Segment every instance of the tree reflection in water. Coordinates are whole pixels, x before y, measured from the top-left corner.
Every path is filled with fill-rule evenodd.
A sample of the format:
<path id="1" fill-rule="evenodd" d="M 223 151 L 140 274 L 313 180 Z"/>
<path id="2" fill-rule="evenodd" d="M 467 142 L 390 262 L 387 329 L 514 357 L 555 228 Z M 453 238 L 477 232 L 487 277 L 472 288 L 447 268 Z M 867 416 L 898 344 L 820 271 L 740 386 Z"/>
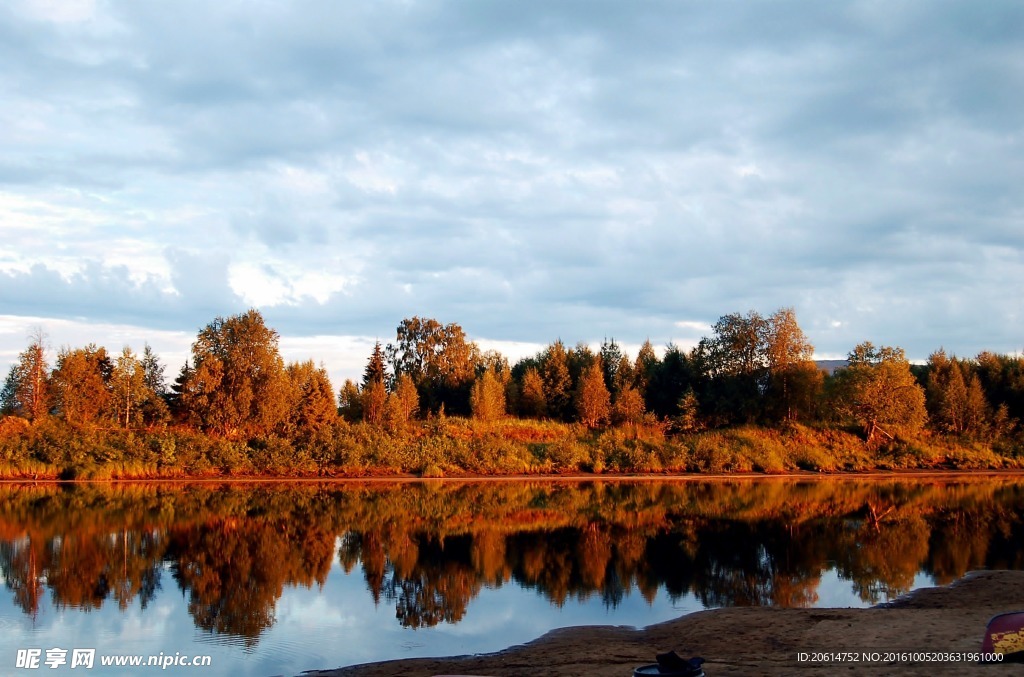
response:
<path id="1" fill-rule="evenodd" d="M 661 588 L 674 600 L 692 592 L 705 606 L 760 605 L 798 607 L 815 605 L 823 572 L 833 568 L 867 602 L 876 603 L 908 591 L 921 571 L 947 583 L 975 568 L 1024 568 L 1024 484 L 1011 478 L 966 480 L 591 482 L 403 483 L 385 484 L 219 485 L 5 486 L 0 489 L 0 571 L 17 607 L 34 617 L 47 591 L 57 608 L 95 609 L 112 600 L 123 610 L 137 603 L 143 610 L 161 588 L 161 572 L 166 565 L 197 627 L 254 643 L 275 621 L 275 607 L 286 586 L 324 587 L 335 556 L 346 573 L 359 566 L 375 604 L 394 605 L 398 623 L 413 628 L 459 622 L 482 589 L 511 583 L 538 591 L 555 605 L 596 596 L 612 608 L 635 590 L 650 602 Z"/>

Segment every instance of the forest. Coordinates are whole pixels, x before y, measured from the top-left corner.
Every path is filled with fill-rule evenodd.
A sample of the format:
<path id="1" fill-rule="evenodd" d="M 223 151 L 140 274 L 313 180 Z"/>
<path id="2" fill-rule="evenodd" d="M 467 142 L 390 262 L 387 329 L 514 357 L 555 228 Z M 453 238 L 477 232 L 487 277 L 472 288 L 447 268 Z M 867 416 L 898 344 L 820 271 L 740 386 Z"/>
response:
<path id="1" fill-rule="evenodd" d="M 852 349 L 843 365 L 831 371 L 820 367 L 791 307 L 764 316 L 755 311 L 723 315 L 690 351 L 669 343 L 660 356 L 648 340 L 633 358 L 610 338 L 596 350 L 581 341 L 571 348 L 557 339 L 535 355 L 510 363 L 501 353 L 481 350 L 458 324 L 417 317 L 402 319 L 388 345 L 375 344 L 360 381 L 347 380 L 336 391 L 324 367 L 310 361 L 285 364 L 278 349 L 279 336 L 256 310 L 214 320 L 198 331 L 189 358 L 172 380 L 148 344 L 139 355 L 128 346 L 115 355 L 96 345 L 60 348 L 51 367 L 44 333 L 36 332 L 7 374 L 0 397 L 0 476 L 73 479 L 205 476 L 347 476 L 409 474 L 428 476 L 494 474 L 845 471 L 910 468 L 995 469 L 1024 467 L 1024 358 L 985 352 L 967 359 L 936 350 L 923 365 L 910 364 L 902 348 L 861 343 Z"/>

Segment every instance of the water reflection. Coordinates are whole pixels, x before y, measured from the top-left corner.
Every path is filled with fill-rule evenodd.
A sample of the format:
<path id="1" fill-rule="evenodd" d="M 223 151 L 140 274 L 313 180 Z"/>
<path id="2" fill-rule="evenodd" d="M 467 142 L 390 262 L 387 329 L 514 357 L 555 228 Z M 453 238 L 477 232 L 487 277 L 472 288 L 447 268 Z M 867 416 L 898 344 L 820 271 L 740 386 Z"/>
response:
<path id="1" fill-rule="evenodd" d="M 612 609 L 634 590 L 650 602 L 661 588 L 674 600 L 693 594 L 706 607 L 741 605 L 810 606 L 816 603 L 823 573 L 831 571 L 849 582 L 862 601 L 876 603 L 908 591 L 921 571 L 945 583 L 977 568 L 1024 568 L 1024 484 L 1010 479 L 901 481 L 557 482 L 302 484 L 131 484 L 106 486 L 0 485 L 0 572 L 15 605 L 33 618 L 47 593 L 56 608 L 96 609 L 108 603 L 145 610 L 161 588 L 180 590 L 196 628 L 240 639 L 251 648 L 275 621 L 275 608 L 287 587 L 323 588 L 336 561 L 347 573 L 360 569 L 373 602 L 394 607 L 397 624 L 413 629 L 460 621 L 483 588 L 510 584 L 537 591 L 556 606 L 596 597 Z"/>

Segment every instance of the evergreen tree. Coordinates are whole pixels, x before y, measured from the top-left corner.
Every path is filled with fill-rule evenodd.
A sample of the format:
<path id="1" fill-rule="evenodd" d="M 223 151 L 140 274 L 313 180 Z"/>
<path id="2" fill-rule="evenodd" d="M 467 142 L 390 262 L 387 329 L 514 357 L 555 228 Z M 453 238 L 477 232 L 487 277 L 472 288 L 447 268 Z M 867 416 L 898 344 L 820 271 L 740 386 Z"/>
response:
<path id="1" fill-rule="evenodd" d="M 606 387 L 609 391 L 614 402 L 619 390 L 619 384 L 617 374 L 621 363 L 624 356 L 618 344 L 613 339 L 606 339 L 602 342 L 599 355 L 601 360 Z"/>
<path id="2" fill-rule="evenodd" d="M 647 401 L 647 391 L 651 376 L 654 370 L 660 362 L 649 339 L 646 339 L 639 350 L 634 366 L 634 384 L 636 388 L 644 397 Z"/>
<path id="3" fill-rule="evenodd" d="M 652 364 L 647 376 L 649 380 L 645 399 L 647 408 L 660 418 L 666 418 L 674 416 L 677 410 L 677 404 L 685 392 L 693 387 L 693 377 L 690 357 L 674 344 L 668 344 L 663 360 Z"/>
<path id="4" fill-rule="evenodd" d="M 165 399 L 171 415 L 176 420 L 181 421 L 186 419 L 188 415 L 183 403 L 182 399 L 188 384 L 193 375 L 193 370 L 190 365 L 189 360 L 186 359 L 169 391 L 165 394 Z"/>
<path id="5" fill-rule="evenodd" d="M 372 384 L 377 383 L 385 384 L 387 379 L 384 352 L 379 341 L 377 341 L 364 371 L 362 386 L 364 390 Z"/>
<path id="6" fill-rule="evenodd" d="M 158 396 L 163 397 L 166 392 L 165 375 L 164 377 L 165 368 L 148 343 L 145 343 L 141 363 L 144 372 L 145 384 L 152 392 Z"/>
<path id="7" fill-rule="evenodd" d="M 301 437 L 307 437 L 328 425 L 337 418 L 337 410 L 334 403 L 333 388 L 326 370 L 322 367 L 317 368 L 311 359 L 305 362 L 289 364 L 286 371 L 291 385 L 290 403 L 291 407 L 288 419 L 288 426 L 292 434 Z"/>

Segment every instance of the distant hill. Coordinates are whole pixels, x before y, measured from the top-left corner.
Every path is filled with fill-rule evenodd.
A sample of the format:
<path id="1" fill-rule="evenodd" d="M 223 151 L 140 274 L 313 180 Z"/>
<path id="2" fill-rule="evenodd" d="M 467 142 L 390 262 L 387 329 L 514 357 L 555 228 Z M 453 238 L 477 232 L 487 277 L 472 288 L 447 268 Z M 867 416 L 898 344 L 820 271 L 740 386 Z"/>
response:
<path id="1" fill-rule="evenodd" d="M 819 368 L 829 374 L 831 374 L 838 369 L 848 366 L 848 360 L 842 359 L 844 360 L 816 360 L 815 363 Z"/>

